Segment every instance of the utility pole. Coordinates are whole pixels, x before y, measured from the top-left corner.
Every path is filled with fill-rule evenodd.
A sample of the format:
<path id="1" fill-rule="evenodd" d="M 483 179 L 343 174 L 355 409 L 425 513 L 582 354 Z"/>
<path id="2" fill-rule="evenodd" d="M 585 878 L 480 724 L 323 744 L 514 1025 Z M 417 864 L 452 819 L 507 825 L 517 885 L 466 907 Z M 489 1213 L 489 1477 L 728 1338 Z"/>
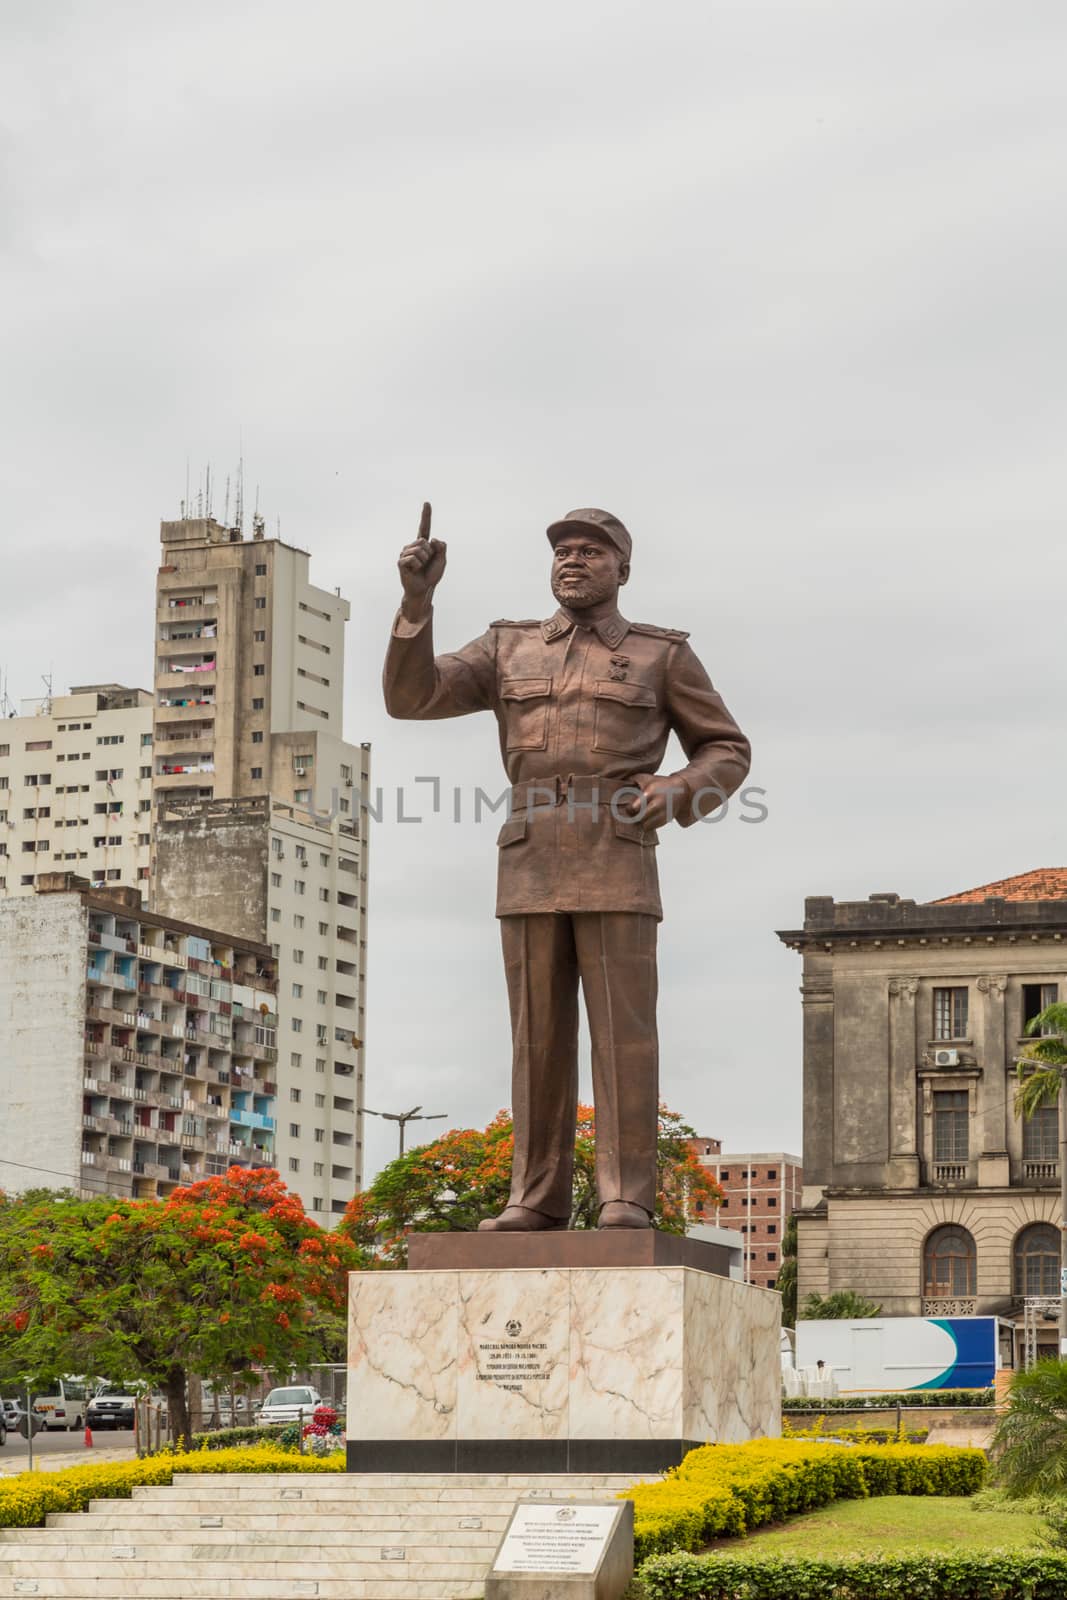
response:
<path id="1" fill-rule="evenodd" d="M 421 1104 L 403 1113 L 388 1113 L 373 1110 L 364 1106 L 363 1111 L 367 1114 L 378 1116 L 396 1122 L 399 1128 L 399 1157 L 403 1156 L 405 1152 L 405 1130 L 408 1122 L 419 1120 L 446 1120 L 449 1114 L 445 1113 L 437 1114 L 423 1114 Z"/>

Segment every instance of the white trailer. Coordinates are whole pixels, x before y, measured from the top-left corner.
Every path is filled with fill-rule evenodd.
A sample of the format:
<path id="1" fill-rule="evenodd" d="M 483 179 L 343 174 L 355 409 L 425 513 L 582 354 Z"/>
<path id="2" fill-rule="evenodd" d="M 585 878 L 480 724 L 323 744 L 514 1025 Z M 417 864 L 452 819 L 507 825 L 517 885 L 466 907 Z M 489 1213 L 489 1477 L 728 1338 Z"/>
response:
<path id="1" fill-rule="evenodd" d="M 920 1317 L 823 1320 L 799 1320 L 796 1329 L 796 1362 L 798 1369 L 815 1369 L 820 1361 L 831 1371 L 840 1393 L 894 1392 L 991 1387 L 997 1367 L 1011 1367 L 1013 1325 L 1003 1318 L 991 1317 Z"/>

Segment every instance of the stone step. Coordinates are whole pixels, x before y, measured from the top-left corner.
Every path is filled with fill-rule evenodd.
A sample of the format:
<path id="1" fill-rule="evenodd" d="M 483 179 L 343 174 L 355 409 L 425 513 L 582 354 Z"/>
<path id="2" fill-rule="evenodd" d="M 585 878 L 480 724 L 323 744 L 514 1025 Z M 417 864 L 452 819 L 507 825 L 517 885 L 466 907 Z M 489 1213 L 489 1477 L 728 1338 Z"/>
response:
<path id="1" fill-rule="evenodd" d="M 0 1536 L 6 1543 L 46 1539 L 51 1543 L 72 1539 L 71 1529 L 77 1530 L 77 1541 L 124 1542 L 163 1542 L 184 1531 L 198 1542 L 225 1537 L 237 1531 L 248 1533 L 250 1544 L 262 1542 L 264 1533 L 274 1531 L 277 1543 L 306 1542 L 310 1533 L 317 1541 L 342 1544 L 354 1536 L 396 1534 L 398 1542 L 413 1529 L 431 1534 L 462 1530 L 470 1524 L 480 1524 L 482 1531 L 498 1534 L 506 1528 L 511 1508 L 494 1507 L 492 1511 L 469 1511 L 459 1508 L 451 1513 L 414 1517 L 399 1511 L 390 1514 L 356 1513 L 345 1517 L 292 1512 L 251 1515 L 220 1512 L 221 1520 L 208 1514 L 187 1517 L 155 1513 L 149 1520 L 142 1514 L 97 1514 L 89 1518 L 83 1513 L 51 1513 L 45 1529 L 9 1529 L 0 1531 Z M 137 1541 L 130 1536 L 137 1531 Z"/>
<path id="2" fill-rule="evenodd" d="M 247 1502 L 269 1503 L 283 1506 L 289 1502 L 311 1505 L 440 1504 L 492 1503 L 513 1504 L 517 1500 L 572 1500 L 576 1498 L 614 1498 L 621 1490 L 613 1488 L 574 1488 L 562 1481 L 556 1487 L 523 1489 L 457 1488 L 447 1483 L 408 1489 L 397 1486 L 376 1491 L 361 1489 L 310 1496 L 296 1488 L 287 1488 L 274 1493 L 260 1485 L 250 1485 L 239 1491 L 225 1494 L 183 1485 L 136 1487 L 131 1498 L 135 1505 L 149 1499 L 162 1504 L 213 1505 Z M 92 1508 L 105 1505 L 107 1501 L 103 1498 L 89 1502 Z"/>
<path id="3" fill-rule="evenodd" d="M 312 1560 L 336 1560 L 336 1552 L 374 1550 L 385 1546 L 433 1550 L 478 1549 L 495 1545 L 502 1530 L 480 1526 L 465 1529 L 454 1525 L 443 1530 L 423 1527 L 333 1531 L 316 1530 L 301 1543 L 301 1530 L 264 1529 L 257 1533 L 232 1528 L 184 1529 L 179 1537 L 176 1530 L 113 1530 L 77 1530 L 3 1530 L 0 1534 L 0 1560 L 36 1559 L 47 1549 L 53 1559 L 110 1559 L 114 1550 L 135 1551 L 138 1558 L 171 1560 L 174 1550 L 220 1550 L 220 1559 L 231 1560 L 235 1550 L 254 1551 L 258 1560 L 293 1560 L 293 1551 Z"/>
<path id="4" fill-rule="evenodd" d="M 60 1561 L 77 1564 L 78 1578 L 111 1578 L 120 1566 L 123 1578 L 181 1579 L 194 1565 L 197 1577 L 257 1577 L 316 1581 L 380 1576 L 384 1568 L 401 1566 L 414 1580 L 436 1576 L 473 1579 L 486 1573 L 486 1555 L 482 1547 L 428 1547 L 413 1555 L 405 1546 L 380 1545 L 319 1560 L 314 1551 L 283 1550 L 281 1560 L 272 1546 L 253 1550 L 243 1545 L 202 1547 L 193 1545 L 176 1547 L 166 1555 L 145 1555 L 144 1548 L 115 1546 L 108 1554 L 97 1547 L 71 1546 L 64 1552 L 24 1551 L 17 1560 L 0 1555 L 0 1577 L 52 1577 Z"/>
<path id="5" fill-rule="evenodd" d="M 44 1529 L 0 1530 L 0 1600 L 31 1595 L 41 1600 L 327 1600 L 481 1600 L 490 1561 L 515 1504 L 521 1500 L 612 1502 L 633 1480 L 623 1476 L 477 1475 L 430 1477 L 423 1475 L 245 1475 L 187 1474 L 166 1486 L 139 1486 L 132 1499 L 95 1499 L 86 1513 L 51 1513 Z"/>
<path id="6" fill-rule="evenodd" d="M 375 1577 L 314 1580 L 288 1580 L 270 1577 L 177 1577 L 173 1579 L 152 1579 L 133 1576 L 96 1578 L 82 1576 L 0 1577 L 0 1600 L 16 1600 L 27 1595 L 42 1600 L 483 1600 L 485 1568 L 476 1579 L 466 1579 L 454 1574 L 446 1580 L 438 1574 L 417 1578 L 409 1571 L 396 1578 Z"/>
<path id="7" fill-rule="evenodd" d="M 180 1473 L 175 1480 L 201 1488 L 207 1487 L 223 1491 L 240 1488 L 244 1483 L 268 1481 L 281 1487 L 357 1488 L 361 1490 L 380 1486 L 415 1488 L 446 1481 L 445 1476 L 425 1473 L 404 1474 L 372 1473 L 279 1473 L 265 1474 Z M 481 1487 L 499 1489 L 550 1488 L 562 1482 L 573 1488 L 598 1487 L 628 1487 L 636 1481 L 633 1474 L 464 1474 L 447 1474 L 447 1484 L 461 1488 Z M 137 1487 L 140 1492 L 152 1492 L 170 1485 Z"/>
<path id="8" fill-rule="evenodd" d="M 192 1498 L 237 1499 L 249 1497 L 299 1498 L 304 1500 L 359 1499 L 435 1498 L 444 1493 L 454 1497 L 538 1498 L 591 1493 L 615 1494 L 633 1486 L 633 1478 L 613 1483 L 576 1484 L 568 1477 L 559 1476 L 547 1482 L 510 1486 L 501 1482 L 462 1484 L 450 1478 L 422 1478 L 414 1484 L 392 1484 L 380 1481 L 357 1484 L 348 1483 L 343 1476 L 332 1477 L 324 1484 L 286 1483 L 276 1486 L 263 1483 L 262 1478 L 249 1475 L 240 1483 L 189 1482 L 190 1475 L 180 1474 L 168 1485 L 135 1485 L 132 1492 L 135 1499 L 175 1496 Z"/>

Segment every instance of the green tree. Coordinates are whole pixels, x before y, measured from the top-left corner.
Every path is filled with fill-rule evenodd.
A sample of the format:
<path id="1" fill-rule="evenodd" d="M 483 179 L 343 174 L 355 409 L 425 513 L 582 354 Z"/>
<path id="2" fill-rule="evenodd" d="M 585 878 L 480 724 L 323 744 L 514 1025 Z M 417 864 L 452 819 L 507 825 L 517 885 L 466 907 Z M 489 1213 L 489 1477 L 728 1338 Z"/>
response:
<path id="1" fill-rule="evenodd" d="M 797 1317 L 797 1225 L 796 1214 L 791 1214 L 786 1222 L 781 1243 L 781 1263 L 775 1285 L 782 1296 L 782 1321 L 784 1327 L 795 1328 Z"/>
<path id="2" fill-rule="evenodd" d="M 118 1380 L 139 1379 L 166 1391 L 172 1438 L 189 1437 L 188 1378 L 192 1372 L 222 1385 L 255 1365 L 277 1373 L 322 1357 L 323 1347 L 342 1341 L 346 1270 L 359 1262 L 349 1240 L 322 1231 L 273 1170 L 232 1168 L 229 1174 L 178 1189 L 164 1201 L 46 1200 L 3 1208 L 0 1218 L 0 1327 L 7 1366 L 40 1376 L 79 1371 Z"/>
<path id="3" fill-rule="evenodd" d="M 878 1317 L 881 1313 L 881 1306 L 870 1301 L 851 1290 L 833 1292 L 825 1297 L 812 1293 L 806 1297 L 800 1311 L 800 1319 L 805 1320 L 851 1320 Z"/>
<path id="4" fill-rule="evenodd" d="M 991 1445 L 995 1480 L 1013 1497 L 1067 1494 L 1067 1362 L 1051 1359 L 1037 1362 L 1031 1369 L 1014 1375 L 1006 1408 L 997 1425 Z"/>
<path id="5" fill-rule="evenodd" d="M 1067 1236 L 1067 1111 L 1063 1105 L 1064 1079 L 1067 1069 L 1067 1003 L 1055 1002 L 1045 1008 L 1027 1024 L 1027 1035 L 1035 1036 L 1018 1062 L 1016 1071 L 1019 1082 L 1014 1101 L 1016 1115 L 1028 1119 L 1047 1106 L 1058 1106 L 1059 1118 L 1061 1268 L 1067 1266 L 1067 1253 L 1063 1241 Z M 1061 1296 L 1059 1322 L 1060 1340 L 1067 1339 L 1067 1297 Z"/>
<path id="6" fill-rule="evenodd" d="M 513 1149 L 512 1123 L 508 1113 L 501 1111 L 484 1130 L 453 1130 L 389 1163 L 369 1187 L 351 1200 L 340 1228 L 380 1266 L 399 1267 L 406 1261 L 406 1234 L 410 1231 L 471 1231 L 481 1219 L 503 1209 L 508 1200 Z M 677 1114 L 664 1107 L 660 1111 L 658 1141 L 658 1190 L 655 1226 L 680 1234 L 700 1206 L 712 1207 L 722 1199 L 722 1190 L 696 1159 L 689 1143 L 695 1132 Z M 572 1224 L 575 1228 L 595 1228 L 598 1212 L 595 1176 L 595 1127 L 592 1107 L 578 1106 Z"/>

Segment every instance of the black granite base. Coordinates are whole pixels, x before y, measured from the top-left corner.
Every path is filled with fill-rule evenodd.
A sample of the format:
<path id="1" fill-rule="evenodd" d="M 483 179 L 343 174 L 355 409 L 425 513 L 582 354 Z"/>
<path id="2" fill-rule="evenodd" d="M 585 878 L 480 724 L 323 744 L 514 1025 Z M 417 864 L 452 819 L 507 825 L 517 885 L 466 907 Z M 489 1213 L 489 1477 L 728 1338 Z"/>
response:
<path id="1" fill-rule="evenodd" d="M 667 1440 L 519 1440 L 504 1439 L 454 1441 L 348 1440 L 346 1470 L 361 1473 L 390 1473 L 609 1474 L 648 1475 L 678 1464 L 687 1452 L 697 1447 L 697 1441 Z"/>

